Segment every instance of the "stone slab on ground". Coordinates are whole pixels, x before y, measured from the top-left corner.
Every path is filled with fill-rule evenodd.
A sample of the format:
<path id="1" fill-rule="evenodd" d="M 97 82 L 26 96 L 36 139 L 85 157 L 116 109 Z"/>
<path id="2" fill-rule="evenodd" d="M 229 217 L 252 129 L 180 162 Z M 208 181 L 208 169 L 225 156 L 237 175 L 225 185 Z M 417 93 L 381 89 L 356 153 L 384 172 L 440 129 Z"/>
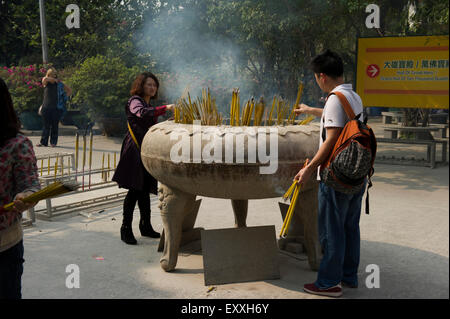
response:
<path id="1" fill-rule="evenodd" d="M 260 226 L 256 227 L 234 228 L 223 229 L 205 230 L 201 231 L 201 239 L 204 269 L 205 285 L 211 285 L 231 283 L 277 279 L 280 277 L 278 261 L 278 248 L 276 242 L 274 226 Z"/>

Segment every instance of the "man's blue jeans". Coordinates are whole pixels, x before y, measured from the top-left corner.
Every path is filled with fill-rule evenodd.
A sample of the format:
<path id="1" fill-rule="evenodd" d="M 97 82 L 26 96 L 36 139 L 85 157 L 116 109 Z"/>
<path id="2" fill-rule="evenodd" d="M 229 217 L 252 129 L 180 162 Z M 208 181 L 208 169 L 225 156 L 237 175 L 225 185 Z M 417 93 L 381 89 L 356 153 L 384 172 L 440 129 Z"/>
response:
<path id="1" fill-rule="evenodd" d="M 319 289 L 325 289 L 336 285 L 343 281 L 354 286 L 358 284 L 358 279 L 357 275 L 360 257 L 360 233 L 359 224 L 362 199 L 365 189 L 366 184 L 359 193 L 351 195 L 338 192 L 320 181 L 318 196 L 319 201 L 318 216 L 319 240 L 322 248 L 323 254 L 315 284 Z"/>

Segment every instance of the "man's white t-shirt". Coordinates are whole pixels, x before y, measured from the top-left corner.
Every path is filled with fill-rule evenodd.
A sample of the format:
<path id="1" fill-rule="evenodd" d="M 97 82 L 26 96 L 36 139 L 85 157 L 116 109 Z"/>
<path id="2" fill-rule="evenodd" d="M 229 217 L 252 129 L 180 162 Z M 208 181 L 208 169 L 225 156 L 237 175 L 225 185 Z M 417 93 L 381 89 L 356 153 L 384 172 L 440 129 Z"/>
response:
<path id="1" fill-rule="evenodd" d="M 348 122 L 348 118 L 342 105 L 339 99 L 336 95 L 330 95 L 326 102 L 323 110 L 321 119 L 320 124 L 320 140 L 319 149 L 323 143 L 322 136 L 324 128 L 331 127 L 344 127 L 347 122 Z M 342 93 L 347 99 L 355 114 L 356 115 L 363 113 L 363 106 L 361 99 L 357 93 L 353 91 L 351 84 L 342 84 L 333 89 L 330 93 L 338 91 Z M 319 172 L 321 167 L 319 165 L 317 176 L 317 180 L 320 180 Z M 360 120 L 363 121 L 364 114 L 361 115 Z"/>

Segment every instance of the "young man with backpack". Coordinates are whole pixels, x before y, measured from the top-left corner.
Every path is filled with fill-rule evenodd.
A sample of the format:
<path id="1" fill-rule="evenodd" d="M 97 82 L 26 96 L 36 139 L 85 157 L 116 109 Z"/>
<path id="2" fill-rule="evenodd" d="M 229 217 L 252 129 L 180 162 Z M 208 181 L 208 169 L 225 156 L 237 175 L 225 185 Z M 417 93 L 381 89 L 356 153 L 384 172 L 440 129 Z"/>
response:
<path id="1" fill-rule="evenodd" d="M 354 288 L 358 286 L 358 270 L 360 255 L 360 232 L 359 227 L 362 199 L 367 181 L 367 177 L 373 173 L 373 161 L 376 150 L 365 142 L 369 141 L 377 145 L 372 132 L 363 122 L 363 107 L 361 99 L 352 89 L 352 84 L 344 84 L 342 59 L 334 52 L 328 50 L 313 59 L 311 65 L 317 83 L 323 92 L 328 94 L 324 108 L 314 108 L 301 103 L 295 111 L 296 115 L 303 114 L 311 114 L 321 118 L 319 150 L 307 166 L 301 169 L 295 177 L 298 183 L 302 184 L 313 178 L 320 180 L 318 198 L 319 202 L 318 217 L 319 239 L 323 254 L 318 273 L 317 280 L 313 283 L 304 285 L 304 290 L 309 293 L 326 296 L 337 297 L 342 296 L 342 285 Z M 348 133 L 350 122 L 361 135 L 357 135 L 353 132 Z M 352 138 L 345 140 L 344 133 Z M 349 120 L 350 116 L 358 119 L 353 121 Z M 357 167 L 356 171 L 352 171 L 352 167 Z M 342 165 L 345 169 L 339 170 Z"/>

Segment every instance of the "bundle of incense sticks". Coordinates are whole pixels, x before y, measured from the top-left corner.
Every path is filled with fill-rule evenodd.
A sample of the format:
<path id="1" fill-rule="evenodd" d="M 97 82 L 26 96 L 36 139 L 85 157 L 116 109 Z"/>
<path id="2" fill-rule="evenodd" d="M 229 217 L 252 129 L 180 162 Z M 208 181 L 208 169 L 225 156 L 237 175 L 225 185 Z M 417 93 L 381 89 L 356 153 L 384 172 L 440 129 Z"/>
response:
<path id="1" fill-rule="evenodd" d="M 28 203 L 32 203 L 37 202 L 44 199 L 55 197 L 68 192 L 74 191 L 79 188 L 79 184 L 75 181 L 58 181 L 22 199 L 23 202 Z M 5 210 L 9 210 L 13 208 L 15 202 L 10 202 L 12 203 L 7 204 L 0 208 L 0 211 Z"/>
<path id="2" fill-rule="evenodd" d="M 299 82 L 296 100 L 291 110 L 290 103 L 288 100 L 276 95 L 273 97 L 272 106 L 266 110 L 263 98 L 261 96 L 259 102 L 253 97 L 243 104 L 241 109 L 239 92 L 239 88 L 232 89 L 232 96 L 230 108 L 230 126 L 258 126 L 263 125 L 267 126 L 278 125 L 295 125 L 295 110 L 298 106 L 300 102 L 304 87 L 303 83 Z M 194 120 L 200 120 L 202 125 L 222 125 L 224 119 L 218 111 L 215 100 L 212 96 L 209 89 L 202 89 L 202 96 L 193 101 L 190 95 L 186 88 L 182 96 L 176 103 L 174 110 L 174 119 L 175 123 L 192 124 Z M 298 123 L 301 125 L 307 124 L 310 120 L 305 120 Z M 262 121 L 263 114 L 266 114 L 264 121 Z"/>
<path id="3" fill-rule="evenodd" d="M 202 96 L 197 98 L 196 101 L 191 101 L 191 98 L 189 92 L 182 93 L 183 95 L 176 103 L 174 111 L 174 119 L 176 123 L 192 124 L 194 120 L 200 120 L 202 125 L 220 125 L 222 122 L 222 115 L 218 111 L 216 104 L 215 98 L 212 98 L 210 92 L 209 88 L 207 89 L 202 89 Z M 186 94 L 187 93 L 187 101 L 185 97 Z"/>
<path id="4" fill-rule="evenodd" d="M 295 180 L 287 191 L 283 196 L 283 200 L 287 200 L 293 193 L 290 204 L 283 223 L 279 236 L 282 237 L 286 237 L 293 214 L 298 197 L 299 192 L 302 186 L 298 184 Z M 308 164 L 309 160 L 307 159 L 304 164 L 303 169 Z"/>
<path id="5" fill-rule="evenodd" d="M 306 118 L 299 122 L 299 125 L 305 125 L 312 121 L 314 118 L 315 117 L 311 115 L 311 116 L 306 117 Z"/>
<path id="6" fill-rule="evenodd" d="M 288 119 L 288 123 L 293 124 L 295 124 L 295 113 L 294 111 L 298 106 L 300 102 L 301 96 L 303 91 L 303 87 L 304 87 L 302 82 L 299 83 L 299 84 L 296 101 L 294 105 L 293 106 L 291 113 Z"/>

